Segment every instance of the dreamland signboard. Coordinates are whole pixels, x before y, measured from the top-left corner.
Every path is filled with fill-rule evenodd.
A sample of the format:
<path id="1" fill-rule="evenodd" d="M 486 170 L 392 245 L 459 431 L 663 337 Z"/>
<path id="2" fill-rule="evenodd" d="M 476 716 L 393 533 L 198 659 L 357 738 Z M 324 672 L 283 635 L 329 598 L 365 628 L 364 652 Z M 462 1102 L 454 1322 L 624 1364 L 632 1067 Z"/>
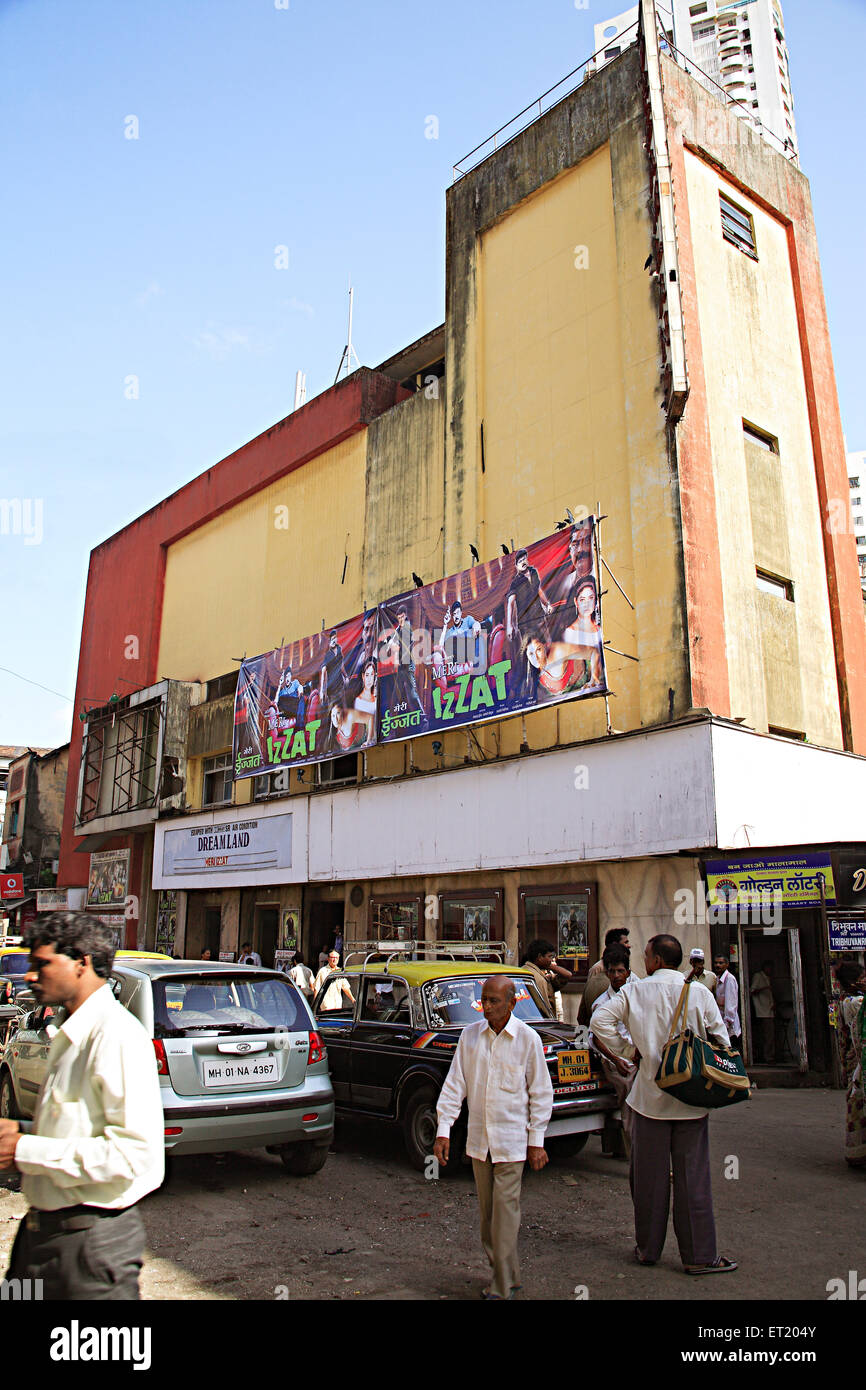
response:
<path id="1" fill-rule="evenodd" d="M 564 701 L 607 693 L 593 518 L 533 544 L 381 603 L 378 608 L 332 629 L 241 664 L 235 708 L 234 773 L 236 779 L 331 758 L 371 746 L 494 719 Z"/>

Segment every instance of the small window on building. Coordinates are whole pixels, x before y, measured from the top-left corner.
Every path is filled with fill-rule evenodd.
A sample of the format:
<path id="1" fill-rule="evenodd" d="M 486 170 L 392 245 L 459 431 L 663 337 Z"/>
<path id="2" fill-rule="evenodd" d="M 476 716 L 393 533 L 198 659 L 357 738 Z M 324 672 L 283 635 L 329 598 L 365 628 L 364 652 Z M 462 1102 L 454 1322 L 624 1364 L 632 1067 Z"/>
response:
<path id="1" fill-rule="evenodd" d="M 746 439 L 768 452 L 779 454 L 779 447 L 777 438 L 744 420 L 743 425 L 743 431 Z"/>
<path id="2" fill-rule="evenodd" d="M 757 260 L 756 244 L 753 219 L 749 213 L 732 202 L 723 192 L 719 193 L 723 237 L 750 257 Z"/>
<path id="3" fill-rule="evenodd" d="M 802 731 L 791 730 L 777 726 L 768 726 L 768 732 L 773 735 L 797 741 L 806 742 L 806 734 Z"/>
<path id="4" fill-rule="evenodd" d="M 853 476 L 849 478 L 849 487 L 853 489 L 860 487 L 860 476 Z"/>
<path id="5" fill-rule="evenodd" d="M 794 601 L 793 582 L 789 580 L 771 574 L 761 569 L 756 569 L 756 582 L 759 590 L 793 602 Z"/>
<path id="6" fill-rule="evenodd" d="M 206 687 L 206 701 L 212 701 L 226 696 L 235 694 L 238 680 L 238 672 L 234 671 L 213 680 L 208 681 Z"/>
<path id="7" fill-rule="evenodd" d="M 866 535 L 856 535 L 855 538 L 855 542 L 857 546 L 866 545 Z"/>
<path id="8" fill-rule="evenodd" d="M 273 796 L 284 795 L 288 793 L 290 772 L 288 766 L 286 768 L 264 774 L 253 779 L 253 797 L 255 801 L 265 800 Z"/>
<path id="9" fill-rule="evenodd" d="M 852 506 L 859 505 L 861 504 L 861 496 L 851 496 L 850 501 Z"/>
<path id="10" fill-rule="evenodd" d="M 356 754 L 349 754 L 317 765 L 318 777 L 318 785 L 323 786 L 333 785 L 341 783 L 357 783 L 358 760 Z"/>
<path id="11" fill-rule="evenodd" d="M 705 0 L 704 3 L 695 4 L 690 6 L 689 12 L 692 17 L 705 14 L 708 12 L 708 5 Z"/>
<path id="12" fill-rule="evenodd" d="M 605 50 L 604 55 L 606 59 L 612 59 L 620 55 L 621 49 L 618 45 Z"/>
<path id="13" fill-rule="evenodd" d="M 203 770 L 203 787 L 202 806 L 212 806 L 230 803 L 232 796 L 232 759 L 230 751 L 204 761 Z"/>

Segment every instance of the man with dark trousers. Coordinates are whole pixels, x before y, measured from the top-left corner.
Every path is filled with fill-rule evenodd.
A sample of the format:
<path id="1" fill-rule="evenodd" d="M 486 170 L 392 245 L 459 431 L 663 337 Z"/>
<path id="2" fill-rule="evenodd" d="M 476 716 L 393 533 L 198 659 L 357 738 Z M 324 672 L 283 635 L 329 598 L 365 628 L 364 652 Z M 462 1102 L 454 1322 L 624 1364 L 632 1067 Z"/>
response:
<path id="1" fill-rule="evenodd" d="M 685 1272 L 694 1275 L 734 1271 L 737 1265 L 717 1253 L 711 1189 L 707 1109 L 686 1105 L 656 1085 L 655 1078 L 684 984 L 680 969 L 683 948 L 675 937 L 662 933 L 650 939 L 645 949 L 646 979 L 633 982 L 597 1007 L 592 1017 L 592 1032 L 615 1055 L 640 1062 L 638 1074 L 625 1104 L 632 1109 L 630 1181 L 635 1213 L 636 1261 L 643 1265 L 657 1264 L 666 1240 L 672 1172 L 673 1182 L 674 1227 Z M 728 1034 L 712 992 L 703 985 L 693 981 L 688 988 L 687 1024 L 697 1035 L 729 1045 Z M 616 1026 L 622 1022 L 633 1041 L 629 1045 Z"/>
<path id="2" fill-rule="evenodd" d="M 115 951 L 109 929 L 80 912 L 57 912 L 37 922 L 26 935 L 32 968 L 26 977 L 39 1003 L 64 1007 L 66 1014 L 50 1045 L 46 1075 L 32 1125 L 0 1118 L 0 1169 L 18 1168 L 29 1207 L 15 1239 L 7 1278 L 41 1280 L 45 1300 L 134 1300 L 139 1298 L 138 1280 L 146 1236 L 136 1203 L 162 1184 L 164 1173 L 164 1120 L 153 1042 L 137 1019 L 117 1001 L 107 980 Z"/>

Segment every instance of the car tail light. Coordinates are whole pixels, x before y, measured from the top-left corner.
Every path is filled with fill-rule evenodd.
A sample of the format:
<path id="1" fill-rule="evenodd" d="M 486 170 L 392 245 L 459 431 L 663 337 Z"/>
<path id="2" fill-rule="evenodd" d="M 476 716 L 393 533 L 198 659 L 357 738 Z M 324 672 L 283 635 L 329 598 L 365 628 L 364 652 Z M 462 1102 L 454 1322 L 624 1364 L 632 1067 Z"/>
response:
<path id="1" fill-rule="evenodd" d="M 302 1115 L 302 1122 L 306 1123 L 315 1121 L 319 1118 L 317 1112 L 310 1112 Z"/>
<path id="2" fill-rule="evenodd" d="M 320 1035 L 315 1031 L 311 1031 L 309 1035 L 309 1049 L 307 1066 L 312 1065 L 323 1060 L 325 1056 L 325 1048 L 324 1043 Z"/>
<path id="3" fill-rule="evenodd" d="M 181 1134 L 183 1131 L 182 1127 L 166 1127 L 164 1130 L 164 1136 L 175 1136 Z"/>
<path id="4" fill-rule="evenodd" d="M 158 1074 L 168 1076 L 169 1072 L 164 1044 L 161 1039 L 154 1039 L 153 1043 L 156 1057 Z"/>

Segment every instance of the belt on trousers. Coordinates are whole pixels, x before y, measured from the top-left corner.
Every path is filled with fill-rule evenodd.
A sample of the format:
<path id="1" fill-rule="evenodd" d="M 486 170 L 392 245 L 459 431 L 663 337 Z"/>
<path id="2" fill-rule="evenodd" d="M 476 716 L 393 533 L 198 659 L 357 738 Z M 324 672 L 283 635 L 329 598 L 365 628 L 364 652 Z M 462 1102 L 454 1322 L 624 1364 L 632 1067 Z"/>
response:
<path id="1" fill-rule="evenodd" d="M 47 1211 L 30 1207 L 25 1217 L 26 1228 L 31 1232 L 48 1233 L 59 1231 L 73 1231 L 89 1229 L 101 1219 L 117 1217 L 132 1209 L 131 1207 L 106 1209 L 81 1204 L 76 1206 Z"/>

